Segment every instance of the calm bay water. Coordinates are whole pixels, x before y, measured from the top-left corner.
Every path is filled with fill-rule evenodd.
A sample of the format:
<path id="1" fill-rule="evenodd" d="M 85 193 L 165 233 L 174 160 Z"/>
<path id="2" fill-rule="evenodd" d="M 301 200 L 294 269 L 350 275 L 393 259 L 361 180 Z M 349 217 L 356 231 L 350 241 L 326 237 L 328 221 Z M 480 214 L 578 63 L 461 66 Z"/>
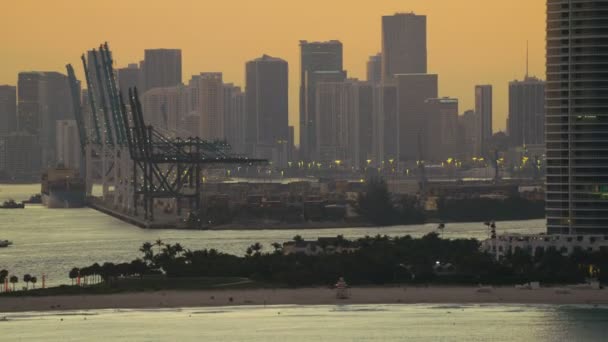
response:
<path id="1" fill-rule="evenodd" d="M 259 242 L 269 251 L 271 243 L 288 241 L 297 233 L 308 239 L 335 236 L 341 234 L 348 238 L 357 238 L 367 235 L 386 234 L 392 236 L 404 235 L 421 236 L 435 230 L 436 224 L 374 228 L 316 229 L 298 230 L 256 230 L 222 231 L 146 230 L 133 226 L 91 209 L 48 209 L 39 205 L 32 205 L 23 210 L 0 210 L 0 239 L 7 239 L 13 241 L 14 245 L 8 248 L 0 248 L 0 269 L 4 268 L 21 277 L 25 272 L 38 276 L 39 282 L 42 274 L 47 275 L 47 285 L 69 284 L 67 274 L 71 268 L 87 266 L 93 263 L 130 261 L 139 256 L 138 248 L 146 241 L 154 241 L 159 238 L 166 242 L 179 243 L 190 249 L 213 248 L 225 252 L 244 256 L 246 248 L 255 242 Z M 447 224 L 444 236 L 448 238 L 487 238 L 487 228 L 481 223 Z M 27 199 L 30 195 L 39 192 L 39 185 L 0 185 L 0 202 L 10 198 L 17 200 Z M 501 222 L 497 224 L 500 232 L 542 232 L 544 228 L 544 220 Z"/>
<path id="2" fill-rule="evenodd" d="M 608 307 L 558 306 L 477 305 L 473 306 L 445 305 L 439 306 L 417 305 L 375 305 L 371 306 L 304 306 L 234 307 L 170 310 L 113 310 L 49 313 L 0 314 L 0 318 L 6 315 L 6 321 L 0 321 L 1 338 L 7 341 L 27 340 L 64 341 L 76 340 L 105 341 L 329 341 L 495 341 L 605 341 L 608 334 Z"/>

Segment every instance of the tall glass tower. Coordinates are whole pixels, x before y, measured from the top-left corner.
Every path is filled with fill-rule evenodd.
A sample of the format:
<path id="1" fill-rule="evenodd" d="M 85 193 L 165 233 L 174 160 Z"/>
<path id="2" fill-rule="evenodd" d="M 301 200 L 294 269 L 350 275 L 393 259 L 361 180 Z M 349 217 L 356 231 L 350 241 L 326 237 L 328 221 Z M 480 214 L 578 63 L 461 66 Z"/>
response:
<path id="1" fill-rule="evenodd" d="M 546 129 L 547 173 L 546 205 L 548 233 L 593 234 L 608 234 L 608 0 L 547 0 L 547 46 Z"/>

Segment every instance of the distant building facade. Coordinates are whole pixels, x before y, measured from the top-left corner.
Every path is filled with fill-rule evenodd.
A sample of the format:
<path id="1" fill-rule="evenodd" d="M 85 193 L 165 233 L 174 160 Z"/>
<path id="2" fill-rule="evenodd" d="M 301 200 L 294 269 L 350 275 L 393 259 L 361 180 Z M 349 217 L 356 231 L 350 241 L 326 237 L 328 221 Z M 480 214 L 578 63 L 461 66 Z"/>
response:
<path id="1" fill-rule="evenodd" d="M 0 85 L 0 136 L 7 135 L 17 130 L 17 92 L 15 86 L 5 85 Z"/>
<path id="2" fill-rule="evenodd" d="M 144 53 L 144 66 L 143 70 L 145 75 L 144 78 L 146 91 L 155 88 L 161 88 L 175 86 L 182 83 L 182 54 L 180 49 L 147 49 Z"/>
<path id="3" fill-rule="evenodd" d="M 382 78 L 382 53 L 376 54 L 378 55 L 370 56 L 367 65 L 367 81 L 373 84 L 377 84 L 381 82 Z"/>
<path id="4" fill-rule="evenodd" d="M 378 84 L 373 86 L 373 90 L 372 99 L 373 103 L 372 134 L 372 157 L 370 160 L 370 166 L 378 167 L 392 160 L 399 160 L 400 152 L 400 130 L 398 106 L 398 93 L 396 85 L 384 84 Z"/>
<path id="5" fill-rule="evenodd" d="M 418 15 L 411 13 L 398 13 L 393 16 L 382 16 L 382 72 L 383 82 L 391 82 L 395 75 L 400 74 L 427 74 L 427 39 L 426 16 Z"/>
<path id="6" fill-rule="evenodd" d="M 224 89 L 222 73 L 201 73 L 198 79 L 198 105 L 200 117 L 200 132 L 199 136 L 204 139 L 211 140 L 225 140 L 224 115 Z"/>
<path id="7" fill-rule="evenodd" d="M 475 88 L 475 111 L 479 120 L 479 125 L 481 144 L 482 153 L 488 153 L 486 145 L 493 135 L 493 89 L 491 85 L 477 85 Z"/>
<path id="8" fill-rule="evenodd" d="M 233 85 L 234 84 L 224 84 L 224 130 L 225 130 L 224 134 L 227 141 L 231 146 L 232 150 L 237 153 L 246 153 L 245 143 L 246 105 L 246 97 L 244 92 L 242 92 L 241 88 Z"/>
<path id="9" fill-rule="evenodd" d="M 57 120 L 73 119 L 74 115 L 67 76 L 56 72 L 21 72 L 18 76 L 18 118 L 20 130 L 37 136 L 39 140 L 39 145 L 42 149 L 41 154 L 41 166 L 46 167 L 54 166 L 57 161 L 55 147 Z"/>
<path id="10" fill-rule="evenodd" d="M 445 161 L 451 158 L 455 158 L 457 153 L 458 133 L 458 116 L 459 110 L 458 106 L 459 102 L 458 99 L 444 97 L 440 98 L 426 100 L 427 110 L 427 114 L 426 118 L 427 122 L 426 148 L 427 154 L 426 159 L 433 161 Z"/>
<path id="11" fill-rule="evenodd" d="M 142 81 L 143 80 L 142 71 L 137 64 L 130 64 L 125 68 L 119 68 L 117 71 L 117 77 L 119 90 L 126 101 L 130 89 L 136 88 L 141 95 L 144 91 Z"/>
<path id="12" fill-rule="evenodd" d="M 339 41 L 333 40 L 324 42 L 316 42 L 300 41 L 300 154 L 302 159 L 311 160 L 312 155 L 317 145 L 316 140 L 316 132 L 317 130 L 315 121 L 316 115 L 316 81 L 315 72 L 343 72 L 343 44 Z"/>
<path id="13" fill-rule="evenodd" d="M 40 143 L 37 135 L 25 132 L 16 132 L 0 138 L 4 149 L 4 170 L 9 179 L 18 180 L 39 180 L 42 169 L 41 164 Z"/>
<path id="14" fill-rule="evenodd" d="M 400 74 L 395 76 L 397 83 L 398 100 L 397 104 L 399 120 L 399 137 L 400 161 L 413 161 L 426 158 L 428 146 L 428 137 L 426 100 L 438 98 L 438 76 L 434 74 Z"/>
<path id="15" fill-rule="evenodd" d="M 543 144 L 545 132 L 544 128 L 545 112 L 545 82 L 537 78 L 531 77 L 527 77 L 522 81 L 514 81 L 509 83 L 509 104 L 508 133 L 512 143 L 516 146 L 522 146 L 528 144 Z"/>
<path id="16" fill-rule="evenodd" d="M 283 167 L 287 165 L 287 152 L 289 108 L 288 103 L 288 63 L 282 59 L 265 55 L 246 63 L 246 143 L 250 149 L 252 156 L 272 160 L 274 164 Z"/>
<path id="17" fill-rule="evenodd" d="M 479 127 L 479 121 L 478 114 L 473 110 L 467 110 L 458 119 L 461 138 L 460 136 L 461 145 L 460 143 L 461 154 L 459 158 L 468 159 L 481 156 L 481 139 Z"/>
<path id="18" fill-rule="evenodd" d="M 181 120 L 188 112 L 189 93 L 187 88 L 182 85 L 172 87 L 154 88 L 149 90 L 143 94 L 142 104 L 145 117 L 146 123 L 152 125 L 157 129 L 166 133 L 171 136 L 184 135 L 179 133 L 179 124 Z"/>
<path id="19" fill-rule="evenodd" d="M 56 123 L 56 133 L 57 131 L 56 140 L 57 161 L 68 168 L 79 170 L 81 165 L 81 151 L 77 124 L 75 120 L 58 120 Z"/>

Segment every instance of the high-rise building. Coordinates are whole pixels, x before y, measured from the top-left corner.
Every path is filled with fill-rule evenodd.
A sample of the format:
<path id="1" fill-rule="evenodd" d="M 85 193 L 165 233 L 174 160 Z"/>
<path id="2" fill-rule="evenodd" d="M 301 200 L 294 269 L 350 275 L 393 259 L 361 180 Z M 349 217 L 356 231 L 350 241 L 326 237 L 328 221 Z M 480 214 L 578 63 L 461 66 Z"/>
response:
<path id="1" fill-rule="evenodd" d="M 351 125 L 353 134 L 351 152 L 354 167 L 364 168 L 368 165 L 368 160 L 372 161 L 373 155 L 374 127 L 373 123 L 374 119 L 374 85 L 369 82 L 357 82 L 354 84 L 353 95 L 351 101 L 353 109 L 352 114 Z"/>
<path id="2" fill-rule="evenodd" d="M 319 98 L 322 97 L 326 98 L 328 96 L 327 92 L 332 90 L 326 88 L 323 92 L 319 93 L 317 90 L 317 85 L 323 83 L 342 83 L 346 78 L 346 73 L 343 71 L 316 71 L 307 73 L 307 81 L 310 84 L 314 84 L 315 93 L 310 95 L 315 96 L 314 101 L 306 97 L 305 100 L 308 104 L 315 103 L 314 118 L 310 121 L 314 123 L 315 131 L 309 133 L 310 142 L 314 140 L 315 144 L 309 152 L 308 158 L 315 160 L 321 159 L 322 157 L 319 153 L 321 144 L 318 140 L 321 129 L 326 129 L 326 127 L 320 127 L 323 125 L 317 121 L 324 115 L 319 112 L 327 111 L 328 102 L 322 105 L 318 105 Z"/>
<path id="3" fill-rule="evenodd" d="M 393 77 L 398 74 L 427 74 L 427 41 L 426 16 L 409 13 L 398 13 L 393 16 L 382 16 L 382 72 L 383 82 L 392 82 Z"/>
<path id="4" fill-rule="evenodd" d="M 71 96 L 67 76 L 56 72 L 23 72 L 18 74 L 18 113 L 20 129 L 27 132 L 38 136 L 39 142 L 42 148 L 41 161 L 43 167 L 53 166 L 57 161 L 55 147 L 57 120 L 74 119 Z"/>
<path id="5" fill-rule="evenodd" d="M 177 86 L 161 88 L 154 88 L 144 93 L 141 101 L 145 118 L 146 124 L 154 126 L 156 129 L 161 130 L 171 135 L 176 134 L 181 136 L 184 134 L 177 134 L 179 129 L 179 123 L 184 116 L 188 113 L 189 97 L 188 99 L 189 92 L 187 88 L 181 84 Z"/>
<path id="6" fill-rule="evenodd" d="M 77 124 L 75 120 L 57 120 L 56 123 L 56 143 L 57 159 L 58 163 L 62 163 L 66 167 L 78 170 L 81 165 L 81 152 Z"/>
<path id="7" fill-rule="evenodd" d="M 41 83 L 44 78 L 44 73 L 40 72 L 22 72 L 18 74 L 18 93 L 18 125 L 20 130 L 34 134 L 38 134 L 41 128 Z"/>
<path id="8" fill-rule="evenodd" d="M 372 157 L 370 161 L 371 166 L 381 167 L 384 161 L 385 164 L 392 160 L 398 160 L 400 155 L 399 132 L 400 128 L 398 110 L 397 106 L 398 102 L 397 98 L 398 94 L 396 85 L 382 84 L 378 84 L 373 87 L 373 115 L 372 124 L 373 128 L 372 139 Z"/>
<path id="9" fill-rule="evenodd" d="M 370 56 L 367 65 L 367 81 L 373 84 L 377 84 L 381 82 L 382 78 L 382 53 L 376 54 L 378 55 Z"/>
<path id="10" fill-rule="evenodd" d="M 434 74 L 400 74 L 395 76 L 397 81 L 397 104 L 399 120 L 399 140 L 400 160 L 405 161 L 413 161 L 426 158 L 428 146 L 427 129 L 427 113 L 426 100 L 438 98 L 438 76 Z"/>
<path id="11" fill-rule="evenodd" d="M 478 114 L 473 110 L 468 110 L 458 117 L 460 136 L 459 140 L 460 142 L 459 146 L 460 152 L 459 158 L 464 159 L 468 159 L 480 156 L 481 150 L 481 140 L 480 135 Z"/>
<path id="12" fill-rule="evenodd" d="M 426 100 L 427 110 L 427 125 L 426 146 L 427 154 L 426 159 L 433 161 L 443 161 L 456 157 L 458 138 L 458 99 L 443 97 L 445 98 L 430 99 Z"/>
<path id="13" fill-rule="evenodd" d="M 315 122 L 316 112 L 316 106 L 315 102 L 316 96 L 316 86 L 314 72 L 324 71 L 343 72 L 343 44 L 339 41 L 333 40 L 325 42 L 316 42 L 300 41 L 301 56 L 300 61 L 300 158 L 310 160 L 316 147 L 316 126 Z"/>
<path id="14" fill-rule="evenodd" d="M 246 105 L 246 97 L 244 92 L 242 92 L 240 87 L 235 86 L 232 84 L 224 84 L 224 126 L 225 132 L 224 134 L 233 151 L 239 153 L 245 153 L 245 139 Z"/>
<path id="15" fill-rule="evenodd" d="M 523 81 L 514 81 L 509 83 L 509 105 L 508 132 L 511 142 L 516 146 L 543 144 L 544 140 L 545 100 L 545 82 L 537 78 L 527 76 Z"/>
<path id="16" fill-rule="evenodd" d="M 198 79 L 198 103 L 200 118 L 200 132 L 199 136 L 204 139 L 211 140 L 225 140 L 224 117 L 224 87 L 222 73 L 211 73 L 201 73 Z"/>
<path id="17" fill-rule="evenodd" d="M 319 82 L 316 86 L 316 120 L 317 125 L 316 140 L 317 144 L 315 153 L 316 159 L 324 164 L 329 164 L 334 163 L 337 159 L 343 161 L 348 159 L 349 138 L 348 123 L 348 116 L 350 109 L 348 105 L 349 88 L 345 82 Z"/>
<path id="18" fill-rule="evenodd" d="M 483 153 L 488 153 L 485 146 L 493 134 L 493 89 L 491 85 L 477 85 L 475 88 L 475 110 L 480 121 L 479 126 L 482 148 Z"/>
<path id="19" fill-rule="evenodd" d="M 40 180 L 41 164 L 40 146 L 37 135 L 25 132 L 16 132 L 0 138 L 3 142 L 0 145 L 4 145 L 4 172 L 10 179 L 19 180 Z"/>
<path id="20" fill-rule="evenodd" d="M 144 65 L 143 72 L 144 70 L 145 89 L 146 91 L 153 88 L 177 86 L 182 83 L 182 55 L 180 49 L 145 49 Z"/>
<path id="21" fill-rule="evenodd" d="M 246 104 L 247 108 L 246 115 L 246 143 L 250 149 L 253 156 L 272 160 L 276 164 L 286 165 L 287 157 L 283 152 L 288 139 L 288 119 L 289 115 L 288 104 L 288 63 L 282 59 L 265 55 L 246 63 Z M 280 163 L 278 159 L 284 161 Z"/>
<path id="22" fill-rule="evenodd" d="M 0 85 L 0 136 L 9 134 L 17 130 L 17 106 L 16 87 L 8 85 Z"/>
<path id="23" fill-rule="evenodd" d="M 315 154 L 322 163 L 338 163 L 357 168 L 365 166 L 366 160 L 372 156 L 373 112 L 372 84 L 365 82 L 361 82 L 355 79 L 350 79 L 345 81 L 331 82 L 318 82 L 317 87 L 317 132 L 317 150 Z"/>
<path id="24" fill-rule="evenodd" d="M 603 24 L 608 21 L 605 0 L 583 0 L 579 1 L 547 0 L 547 55 L 546 124 L 546 155 L 547 159 L 546 186 L 546 208 L 548 233 L 594 234 L 608 234 L 608 109 L 606 105 L 608 97 L 608 75 L 605 71 L 608 60 L 608 50 L 605 46 L 608 36 Z"/>
<path id="25" fill-rule="evenodd" d="M 141 84 L 142 79 L 143 79 L 141 70 L 137 64 L 130 64 L 125 68 L 121 68 L 117 70 L 118 87 L 125 101 L 128 102 L 127 100 L 129 89 L 137 88 L 139 93 L 143 93 L 143 84 Z"/>

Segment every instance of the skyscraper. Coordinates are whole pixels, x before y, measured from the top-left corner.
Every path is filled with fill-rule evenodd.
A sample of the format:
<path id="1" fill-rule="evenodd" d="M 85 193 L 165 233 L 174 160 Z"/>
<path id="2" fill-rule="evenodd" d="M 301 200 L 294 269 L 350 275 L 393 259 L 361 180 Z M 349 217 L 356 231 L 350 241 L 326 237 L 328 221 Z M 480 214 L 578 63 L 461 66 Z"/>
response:
<path id="1" fill-rule="evenodd" d="M 467 159 L 480 156 L 481 150 L 479 123 L 480 121 L 477 113 L 473 110 L 468 110 L 458 117 L 460 133 L 460 147 L 461 151 L 460 158 Z"/>
<path id="2" fill-rule="evenodd" d="M 508 131 L 512 144 L 518 146 L 540 144 L 544 144 L 545 96 L 545 82 L 537 78 L 531 77 L 527 77 L 522 81 L 514 81 L 509 83 L 509 104 Z"/>
<path id="3" fill-rule="evenodd" d="M 275 150 L 281 145 L 286 145 L 288 137 L 288 63 L 282 59 L 265 55 L 246 63 L 246 143 L 252 148 L 253 156 L 270 159 L 279 152 Z M 286 156 L 282 159 L 286 160 Z"/>
<path id="4" fill-rule="evenodd" d="M 492 137 L 493 133 L 493 90 L 491 85 L 477 85 L 475 88 L 475 111 L 480 121 L 479 126 L 482 147 L 481 148 L 483 153 L 487 153 L 485 144 Z"/>
<path id="5" fill-rule="evenodd" d="M 80 169 L 81 155 L 80 144 L 77 125 L 75 120 L 72 119 L 68 120 L 56 120 L 56 141 L 57 161 L 62 163 L 66 167 L 76 169 Z"/>
<path id="6" fill-rule="evenodd" d="M 145 90 L 161 87 L 169 87 L 178 85 L 182 83 L 182 55 L 180 49 L 145 49 L 144 69 Z"/>
<path id="7" fill-rule="evenodd" d="M 155 127 L 156 129 L 163 130 L 173 135 L 178 132 L 179 123 L 184 116 L 188 113 L 189 97 L 188 99 L 189 92 L 187 88 L 181 84 L 177 86 L 161 88 L 154 88 L 144 93 L 142 97 L 142 103 L 144 115 L 144 119 L 146 123 Z"/>
<path id="8" fill-rule="evenodd" d="M 246 153 L 245 144 L 246 105 L 246 96 L 240 87 L 235 86 L 232 84 L 224 84 L 224 127 L 226 140 L 231 146 L 232 150 L 238 153 Z"/>
<path id="9" fill-rule="evenodd" d="M 426 100 L 427 112 L 427 125 L 426 146 L 427 154 L 425 158 L 432 161 L 444 161 L 450 158 L 454 158 L 457 151 L 458 135 L 458 99 L 443 97 L 445 98 L 430 99 Z"/>
<path id="10" fill-rule="evenodd" d="M 140 83 L 143 78 L 141 74 L 142 70 L 138 66 L 138 64 L 130 64 L 125 68 L 121 68 L 117 70 L 117 75 L 119 90 L 122 94 L 122 95 L 126 102 L 128 95 L 128 90 L 137 87 L 138 91 L 143 94 L 143 85 Z"/>
<path id="11" fill-rule="evenodd" d="M 306 97 L 306 103 L 315 103 L 314 114 L 312 121 L 316 130 L 309 135 L 314 138 L 315 145 L 310 149 L 308 158 L 315 160 L 319 160 L 323 158 L 320 153 L 324 144 L 325 144 L 319 141 L 319 134 L 325 133 L 328 127 L 323 127 L 323 123 L 318 120 L 325 119 L 325 114 L 332 110 L 327 107 L 333 105 L 333 96 L 337 94 L 332 87 L 326 87 L 320 92 L 318 91 L 317 86 L 322 83 L 338 84 L 346 80 L 346 73 L 343 71 L 316 71 L 307 73 L 307 80 L 308 84 L 314 84 L 315 93 L 309 95 L 314 96 L 314 101 Z M 323 99 L 323 104 L 318 103 L 319 99 Z M 313 109 L 307 109 L 311 111 Z M 314 126 L 309 126 L 310 128 Z"/>
<path id="12" fill-rule="evenodd" d="M 372 153 L 371 164 L 376 167 L 380 167 L 383 161 L 387 163 L 391 160 L 398 160 L 400 153 L 399 131 L 400 129 L 397 96 L 398 98 L 397 86 L 389 84 L 378 84 L 373 87 L 373 116 L 372 123 L 373 127 L 372 144 Z"/>
<path id="13" fill-rule="evenodd" d="M 8 85 L 0 85 L 0 136 L 9 134 L 17 130 L 17 108 L 16 87 Z"/>
<path id="14" fill-rule="evenodd" d="M 397 104 L 399 120 L 399 140 L 400 160 L 405 161 L 413 161 L 421 158 L 425 158 L 428 146 L 427 141 L 428 128 L 427 127 L 427 113 L 426 100 L 438 98 L 438 75 L 432 74 L 400 74 L 395 76 L 397 83 Z"/>
<path id="15" fill-rule="evenodd" d="M 423 74 L 427 73 L 427 39 L 426 16 L 409 13 L 398 13 L 393 16 L 382 16 L 382 72 L 383 82 L 392 82 L 393 77 L 398 74 L 414 74 L 419 73 Z"/>
<path id="16" fill-rule="evenodd" d="M 373 111 L 372 88 L 371 84 L 367 82 L 362 82 L 355 79 L 350 79 L 343 81 L 336 81 L 318 82 L 317 87 L 317 134 L 317 145 L 316 158 L 323 163 L 334 163 L 338 161 L 352 167 L 358 168 L 364 166 L 366 161 L 371 155 L 373 127 L 372 118 Z"/>
<path id="17" fill-rule="evenodd" d="M 221 140 L 225 139 L 224 120 L 224 89 L 222 73 L 202 73 L 198 79 L 198 102 L 200 118 L 200 137 L 204 139 L 213 140 Z"/>
<path id="18" fill-rule="evenodd" d="M 20 129 L 37 136 L 42 150 L 42 167 L 54 166 L 57 161 L 55 148 L 57 121 L 74 118 L 71 97 L 67 76 L 56 72 L 23 72 L 18 74 L 18 101 L 19 123 Z"/>
<path id="19" fill-rule="evenodd" d="M 20 72 L 18 76 L 17 94 L 18 98 L 18 123 L 19 129 L 34 134 L 38 134 L 41 127 L 41 103 L 41 82 L 45 75 L 41 72 Z"/>
<path id="20" fill-rule="evenodd" d="M 316 42 L 300 41 L 301 56 L 300 67 L 300 153 L 301 159 L 311 159 L 311 155 L 315 149 L 316 145 L 316 127 L 315 123 L 316 109 L 315 101 L 316 97 L 315 80 L 314 73 L 320 71 L 332 71 L 343 72 L 343 47 L 340 41 L 333 40 L 325 42 Z"/>
<path id="21" fill-rule="evenodd" d="M 608 142 L 608 75 L 605 70 L 608 59 L 608 51 L 605 47 L 608 35 L 602 24 L 608 20 L 605 1 L 599 0 L 574 1 L 547 0 L 547 52 L 546 131 L 547 174 L 546 179 L 546 208 L 548 233 L 608 234 Z"/>
<path id="22" fill-rule="evenodd" d="M 373 84 L 377 84 L 381 82 L 382 78 L 382 57 L 381 53 L 376 54 L 378 55 L 370 56 L 367 65 L 367 81 Z"/>

